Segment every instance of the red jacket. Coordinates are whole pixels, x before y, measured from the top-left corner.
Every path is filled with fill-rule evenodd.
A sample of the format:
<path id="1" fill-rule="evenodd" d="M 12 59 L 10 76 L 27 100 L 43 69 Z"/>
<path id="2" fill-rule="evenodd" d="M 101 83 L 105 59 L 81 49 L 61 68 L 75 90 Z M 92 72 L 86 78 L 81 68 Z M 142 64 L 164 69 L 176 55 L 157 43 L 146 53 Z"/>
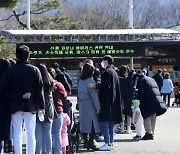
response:
<path id="1" fill-rule="evenodd" d="M 53 92 L 53 97 L 54 103 L 57 113 L 62 113 L 63 111 L 63 103 L 66 99 L 67 97 L 67 93 L 64 87 L 60 82 L 56 81 L 55 82 L 55 88 Z"/>

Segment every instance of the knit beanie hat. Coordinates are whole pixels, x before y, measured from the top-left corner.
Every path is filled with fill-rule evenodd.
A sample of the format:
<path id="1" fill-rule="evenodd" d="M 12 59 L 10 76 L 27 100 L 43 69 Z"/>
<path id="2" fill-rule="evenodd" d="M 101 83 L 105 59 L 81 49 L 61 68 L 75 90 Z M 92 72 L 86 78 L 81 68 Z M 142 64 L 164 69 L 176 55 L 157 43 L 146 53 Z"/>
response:
<path id="1" fill-rule="evenodd" d="M 140 105 L 140 101 L 138 100 L 133 100 L 132 102 L 135 107 L 138 107 Z"/>

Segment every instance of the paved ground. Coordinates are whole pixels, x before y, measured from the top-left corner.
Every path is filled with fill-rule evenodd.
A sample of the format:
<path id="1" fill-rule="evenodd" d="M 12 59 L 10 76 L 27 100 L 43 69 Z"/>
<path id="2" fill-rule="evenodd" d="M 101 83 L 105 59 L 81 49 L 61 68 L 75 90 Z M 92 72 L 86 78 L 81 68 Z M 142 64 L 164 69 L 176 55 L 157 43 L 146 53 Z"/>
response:
<path id="1" fill-rule="evenodd" d="M 118 154 L 180 154 L 180 107 L 170 107 L 167 112 L 163 115 L 157 118 L 156 128 L 155 133 L 155 137 L 153 141 L 136 141 L 132 140 L 132 139 L 135 134 L 135 132 L 132 134 L 116 134 L 115 137 L 114 150 L 109 152 L 101 151 L 94 152 L 94 154 L 106 154 L 104 153 L 111 154 L 111 153 Z M 80 149 L 78 153 L 92 153 L 92 151 L 86 151 L 85 149 L 81 148 Z M 103 142 L 99 142 L 98 147 L 99 147 L 104 144 Z M 75 98 L 69 98 L 73 101 L 76 102 Z M 172 97 L 171 99 L 171 104 L 174 99 Z"/>
<path id="2" fill-rule="evenodd" d="M 136 141 L 132 140 L 132 139 L 135 134 L 135 132 L 132 134 L 116 134 L 115 136 L 114 149 L 113 151 L 97 151 L 92 153 L 96 154 L 113 154 L 111 153 L 118 154 L 180 154 L 180 107 L 174 106 L 176 107 L 170 107 L 167 112 L 163 115 L 157 118 L 156 128 L 155 133 L 155 137 L 153 141 Z M 80 147 L 78 153 L 82 153 L 87 154 L 93 152 L 91 151 L 87 151 L 87 150 Z M 73 102 L 73 106 L 75 106 L 76 102 L 76 98 L 74 97 L 69 97 L 69 99 Z M 99 141 L 98 146 L 99 147 L 105 143 Z M 173 100 L 173 98 L 172 97 L 171 100 L 171 104 Z"/>

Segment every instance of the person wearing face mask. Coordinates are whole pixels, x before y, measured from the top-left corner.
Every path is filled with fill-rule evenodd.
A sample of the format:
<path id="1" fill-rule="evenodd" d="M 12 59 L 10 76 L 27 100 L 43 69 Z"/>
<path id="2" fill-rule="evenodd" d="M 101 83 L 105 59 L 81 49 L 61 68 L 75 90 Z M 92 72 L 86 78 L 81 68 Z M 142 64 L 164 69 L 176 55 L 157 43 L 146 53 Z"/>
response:
<path id="1" fill-rule="evenodd" d="M 114 68 L 113 63 L 113 57 L 109 55 L 107 55 L 102 58 L 101 66 L 105 69 L 105 70 L 101 77 L 101 84 L 98 85 L 99 93 L 99 97 L 101 109 L 100 112 L 99 117 L 101 129 L 104 136 L 104 138 L 105 144 L 98 149 L 104 151 L 110 150 L 109 151 L 113 149 L 114 136 L 114 132 L 113 129 L 115 124 L 118 123 L 122 122 L 122 116 L 121 97 L 120 88 L 118 75 L 117 74 Z"/>

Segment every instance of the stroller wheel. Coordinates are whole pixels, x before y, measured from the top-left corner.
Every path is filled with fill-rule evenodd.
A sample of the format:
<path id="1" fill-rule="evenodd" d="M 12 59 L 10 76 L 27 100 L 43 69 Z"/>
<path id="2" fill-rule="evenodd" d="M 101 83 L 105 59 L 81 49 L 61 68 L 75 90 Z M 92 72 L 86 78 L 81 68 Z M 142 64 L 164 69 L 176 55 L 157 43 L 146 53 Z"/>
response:
<path id="1" fill-rule="evenodd" d="M 77 149 L 75 144 L 73 144 L 71 148 L 71 152 L 72 154 L 76 154 L 76 151 Z"/>

